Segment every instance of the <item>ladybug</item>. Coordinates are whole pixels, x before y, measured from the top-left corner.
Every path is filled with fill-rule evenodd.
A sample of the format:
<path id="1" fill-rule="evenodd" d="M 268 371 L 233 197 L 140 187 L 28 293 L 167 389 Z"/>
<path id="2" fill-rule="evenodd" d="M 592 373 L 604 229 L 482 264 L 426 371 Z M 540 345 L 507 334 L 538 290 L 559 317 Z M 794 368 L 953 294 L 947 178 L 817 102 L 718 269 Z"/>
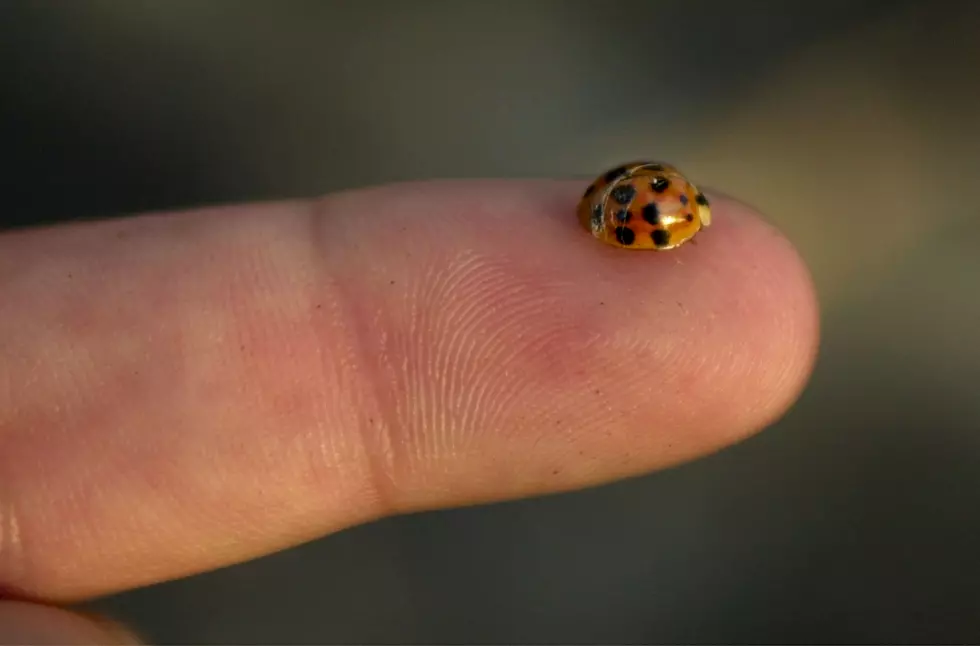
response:
<path id="1" fill-rule="evenodd" d="M 596 239 L 619 248 L 653 250 L 667 250 L 676 248 L 688 241 L 711 223 L 710 203 L 703 193 L 672 166 L 664 163 L 638 161 L 619 166 L 602 175 L 589 185 L 579 203 L 578 216 L 580 222 Z"/>

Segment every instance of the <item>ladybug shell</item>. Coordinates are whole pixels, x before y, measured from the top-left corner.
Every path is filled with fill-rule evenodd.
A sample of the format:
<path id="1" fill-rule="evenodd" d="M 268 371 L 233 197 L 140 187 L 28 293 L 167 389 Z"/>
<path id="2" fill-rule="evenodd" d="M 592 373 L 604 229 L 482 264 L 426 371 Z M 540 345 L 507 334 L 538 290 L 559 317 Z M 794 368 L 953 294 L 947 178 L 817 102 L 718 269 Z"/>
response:
<path id="1" fill-rule="evenodd" d="M 608 244 L 622 248 L 664 250 L 673 249 L 690 240 L 711 222 L 710 206 L 705 196 L 673 166 L 655 162 L 634 162 L 616 168 L 599 177 L 590 185 L 581 199 L 578 209 L 579 222 L 595 237 Z"/>

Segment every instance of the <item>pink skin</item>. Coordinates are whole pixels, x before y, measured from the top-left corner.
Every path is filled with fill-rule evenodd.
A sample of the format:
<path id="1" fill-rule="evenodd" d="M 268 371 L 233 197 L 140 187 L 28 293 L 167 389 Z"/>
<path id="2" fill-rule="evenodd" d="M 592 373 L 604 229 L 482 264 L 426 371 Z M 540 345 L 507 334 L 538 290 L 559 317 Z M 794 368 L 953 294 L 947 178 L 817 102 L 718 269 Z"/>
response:
<path id="1" fill-rule="evenodd" d="M 574 489 L 652 471 L 717 450 L 769 425 L 791 405 L 809 377 L 818 340 L 817 307 L 808 274 L 791 245 L 747 207 L 720 196 L 711 196 L 715 222 L 692 243 L 670 252 L 628 252 L 603 245 L 580 229 L 574 212 L 583 184 L 564 181 L 472 181 L 397 185 L 333 195 L 319 200 L 227 207 L 0 235 L 0 588 L 15 596 L 53 602 L 81 599 L 242 561 L 383 515 Z"/>

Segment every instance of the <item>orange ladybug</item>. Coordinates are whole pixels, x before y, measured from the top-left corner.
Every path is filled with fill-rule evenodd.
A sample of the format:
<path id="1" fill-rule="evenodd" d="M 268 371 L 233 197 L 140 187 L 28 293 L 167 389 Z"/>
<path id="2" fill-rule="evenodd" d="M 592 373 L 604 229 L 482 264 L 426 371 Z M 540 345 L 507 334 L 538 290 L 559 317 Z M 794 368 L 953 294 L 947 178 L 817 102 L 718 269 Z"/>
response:
<path id="1" fill-rule="evenodd" d="M 579 203 L 578 216 L 580 223 L 600 241 L 622 248 L 636 249 L 669 250 L 682 245 L 711 223 L 710 205 L 703 193 L 672 166 L 663 163 L 637 161 L 612 169 L 590 184 Z"/>

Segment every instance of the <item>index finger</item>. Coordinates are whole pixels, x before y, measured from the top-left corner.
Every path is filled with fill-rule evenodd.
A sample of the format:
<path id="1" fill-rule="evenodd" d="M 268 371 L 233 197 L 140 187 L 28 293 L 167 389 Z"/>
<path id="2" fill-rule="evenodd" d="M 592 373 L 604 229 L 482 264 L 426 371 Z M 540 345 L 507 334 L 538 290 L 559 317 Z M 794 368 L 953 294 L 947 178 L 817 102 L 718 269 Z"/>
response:
<path id="1" fill-rule="evenodd" d="M 53 600 L 79 599 L 230 564 L 387 514 L 573 489 L 649 471 L 713 451 L 769 424 L 790 405 L 809 376 L 817 341 L 817 310 L 807 271 L 790 245 L 746 207 L 728 199 L 714 199 L 714 224 L 696 243 L 668 253 L 626 252 L 599 244 L 578 228 L 574 207 L 583 186 L 561 180 L 414 183 L 355 191 L 315 200 L 216 208 L 8 234 L 0 239 L 0 588 L 18 595 Z"/>

